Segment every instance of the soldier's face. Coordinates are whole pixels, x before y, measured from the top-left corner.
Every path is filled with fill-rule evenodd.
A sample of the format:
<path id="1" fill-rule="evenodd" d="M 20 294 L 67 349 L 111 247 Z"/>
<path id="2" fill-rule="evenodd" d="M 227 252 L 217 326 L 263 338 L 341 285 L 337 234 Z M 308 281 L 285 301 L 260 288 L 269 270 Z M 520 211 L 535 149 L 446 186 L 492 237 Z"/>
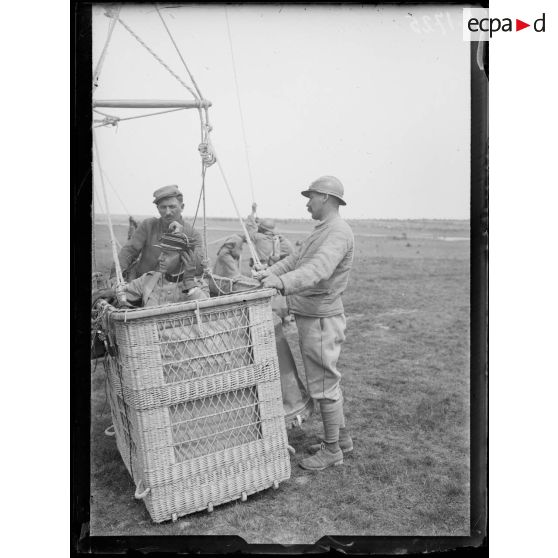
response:
<path id="1" fill-rule="evenodd" d="M 306 206 L 311 215 L 312 219 L 321 220 L 323 215 L 325 203 L 327 199 L 327 196 L 323 194 L 315 192 L 310 192 L 309 196 L 310 196 Z"/>
<path id="2" fill-rule="evenodd" d="M 168 225 L 172 222 L 180 219 L 184 204 L 179 201 L 177 197 L 167 198 L 162 200 L 157 206 L 159 213 L 166 225 Z"/>
<path id="3" fill-rule="evenodd" d="M 180 252 L 176 251 L 168 251 L 162 250 L 158 260 L 159 264 L 159 270 L 163 273 L 174 274 L 180 272 L 180 267 L 181 261 Z"/>

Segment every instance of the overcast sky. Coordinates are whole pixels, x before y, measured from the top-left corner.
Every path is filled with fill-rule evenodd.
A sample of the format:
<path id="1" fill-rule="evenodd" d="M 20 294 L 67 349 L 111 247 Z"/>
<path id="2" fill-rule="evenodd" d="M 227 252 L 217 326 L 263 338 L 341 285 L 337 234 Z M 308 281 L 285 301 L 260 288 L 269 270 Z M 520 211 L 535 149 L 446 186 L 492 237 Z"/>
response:
<path id="1" fill-rule="evenodd" d="M 332 174 L 343 180 L 347 205 L 342 214 L 349 218 L 444 218 L 465 219 L 469 217 L 469 132 L 470 128 L 469 45 L 462 39 L 460 7 L 289 6 L 249 5 L 227 7 L 256 202 L 261 216 L 307 218 L 304 199 L 298 193 L 319 175 Z M 95 128 L 112 213 L 153 214 L 152 191 L 165 184 L 178 184 L 185 196 L 186 215 L 192 215 L 200 189 L 199 116 L 194 109 Z M 249 213 L 252 200 L 224 5 L 167 8 L 161 11 L 205 98 L 212 100 L 213 141 L 242 214 Z M 112 36 L 94 99 L 191 99 L 191 95 L 119 23 Z M 120 17 L 186 82 L 187 74 L 156 12 L 152 5 L 123 6 Z M 232 217 L 235 212 L 216 165 L 207 173 L 207 215 Z M 110 22 L 100 5 L 93 8 L 93 66 L 97 63 L 106 39 Z M 99 109 L 122 118 L 155 110 Z M 95 168 L 95 187 L 101 195 L 99 176 Z"/>

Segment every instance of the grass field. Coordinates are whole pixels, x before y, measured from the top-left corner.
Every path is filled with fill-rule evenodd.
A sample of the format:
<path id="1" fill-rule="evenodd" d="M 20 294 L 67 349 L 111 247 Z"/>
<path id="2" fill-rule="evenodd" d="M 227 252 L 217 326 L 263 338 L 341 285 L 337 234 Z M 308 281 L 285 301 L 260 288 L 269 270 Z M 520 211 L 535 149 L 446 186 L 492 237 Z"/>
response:
<path id="1" fill-rule="evenodd" d="M 269 490 L 250 497 L 246 503 L 236 502 L 217 507 L 212 514 L 202 512 L 187 516 L 174 523 L 153 524 L 142 502 L 133 499 L 134 486 L 118 453 L 114 440 L 102 434 L 112 421 L 104 390 L 104 371 L 100 360 L 92 374 L 91 458 L 91 535 L 238 535 L 250 543 L 313 543 L 324 535 L 465 536 L 469 534 L 469 223 L 460 221 L 359 221 L 352 223 L 357 243 L 352 277 L 344 297 L 347 320 L 347 337 L 338 366 L 342 370 L 347 423 L 353 434 L 355 449 L 342 466 L 316 473 L 305 471 L 297 465 L 306 454 L 305 448 L 322 434 L 320 418 L 315 415 L 301 429 L 289 430 L 290 443 L 298 450 L 292 458 L 292 476 L 277 491 Z M 106 225 L 96 224 L 96 262 L 98 270 L 106 270 L 111 263 Z M 208 220 L 208 243 L 216 240 L 240 228 L 234 221 Z M 312 222 L 278 222 L 279 227 L 292 241 L 303 238 L 312 226 Z M 296 326 L 290 325 L 285 333 L 299 363 Z M 125 238 L 127 225 L 116 225 L 116 234 L 122 242 Z M 220 242 L 209 245 L 213 257 Z"/>

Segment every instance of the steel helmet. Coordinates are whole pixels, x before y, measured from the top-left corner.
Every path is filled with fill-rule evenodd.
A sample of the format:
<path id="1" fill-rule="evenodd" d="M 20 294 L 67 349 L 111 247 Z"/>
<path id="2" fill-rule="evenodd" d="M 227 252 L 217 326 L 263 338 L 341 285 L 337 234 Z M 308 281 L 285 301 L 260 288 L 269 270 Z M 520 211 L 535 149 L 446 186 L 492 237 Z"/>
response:
<path id="1" fill-rule="evenodd" d="M 275 224 L 274 220 L 267 218 L 263 219 L 261 219 L 258 224 L 258 228 L 264 231 L 271 232 L 273 232 L 275 228 Z"/>
<path id="2" fill-rule="evenodd" d="M 336 197 L 341 205 L 346 205 L 346 203 L 343 199 L 344 192 L 344 188 L 340 180 L 333 176 L 322 176 L 311 183 L 308 189 L 301 192 L 302 196 L 309 197 L 311 192 L 315 192 L 332 195 Z"/>

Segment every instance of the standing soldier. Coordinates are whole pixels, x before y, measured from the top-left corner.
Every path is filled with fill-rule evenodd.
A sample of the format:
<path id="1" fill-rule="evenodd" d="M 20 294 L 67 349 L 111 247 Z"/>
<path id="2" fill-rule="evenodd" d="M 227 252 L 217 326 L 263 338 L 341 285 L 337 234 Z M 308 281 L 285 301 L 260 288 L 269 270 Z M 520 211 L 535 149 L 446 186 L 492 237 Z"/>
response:
<path id="1" fill-rule="evenodd" d="M 322 470 L 330 466 L 343 464 L 343 453 L 353 450 L 352 440 L 345 426 L 342 392 L 340 386 L 341 375 L 337 367 L 346 324 L 341 296 L 347 285 L 353 259 L 354 239 L 351 227 L 339 216 L 339 205 L 347 205 L 343 199 L 344 191 L 342 183 L 334 176 L 324 176 L 314 181 L 301 195 L 310 198 L 306 205 L 313 219 L 319 221 L 310 235 L 303 241 L 299 254 L 293 254 L 257 274 L 264 287 L 275 288 L 287 296 L 288 309 L 294 314 L 299 334 L 299 341 L 305 369 L 309 396 L 319 402 L 325 435 L 323 443 L 309 448 L 317 452 L 300 463 L 303 468 L 311 470 Z"/>

